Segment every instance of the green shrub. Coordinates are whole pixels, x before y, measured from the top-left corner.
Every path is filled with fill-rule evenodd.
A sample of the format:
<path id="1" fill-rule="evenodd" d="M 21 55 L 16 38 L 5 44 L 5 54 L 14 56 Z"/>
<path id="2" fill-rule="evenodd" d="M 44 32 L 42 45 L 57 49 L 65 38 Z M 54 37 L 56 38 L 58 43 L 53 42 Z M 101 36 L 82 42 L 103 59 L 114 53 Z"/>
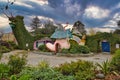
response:
<path id="1" fill-rule="evenodd" d="M 16 75 L 12 75 L 10 78 L 10 80 L 17 80 L 17 79 Z"/>
<path id="2" fill-rule="evenodd" d="M 19 79 L 20 80 L 30 80 L 30 75 L 28 74 L 24 74 L 26 75 L 22 75 Z"/>
<path id="3" fill-rule="evenodd" d="M 106 74 L 110 73 L 110 62 L 107 60 L 105 61 L 101 64 L 97 63 L 97 65 L 102 72 L 103 73 L 105 74 L 103 75 L 108 75 Z"/>
<path id="4" fill-rule="evenodd" d="M 18 45 L 15 44 L 15 42 L 8 42 L 10 45 L 12 49 L 18 49 Z"/>
<path id="5" fill-rule="evenodd" d="M 48 52 L 49 51 L 46 46 L 45 43 L 44 45 L 40 45 L 38 49 L 41 51 L 46 52 Z"/>
<path id="6" fill-rule="evenodd" d="M 63 75 L 70 76 L 70 75 L 75 76 L 76 79 L 74 80 L 89 80 L 94 77 L 94 71 L 92 71 L 96 68 L 95 67 L 92 62 L 84 61 L 80 60 L 76 62 L 66 63 L 63 64 L 58 67 L 55 68 L 55 70 L 60 71 Z M 89 76 L 88 78 L 88 74 L 89 72 Z"/>
<path id="7" fill-rule="evenodd" d="M 61 52 L 64 53 L 69 53 L 69 49 L 62 49 Z"/>
<path id="8" fill-rule="evenodd" d="M 65 76 L 59 72 L 48 66 L 43 66 L 43 64 L 46 64 L 46 61 L 45 63 L 44 62 L 40 63 L 41 64 L 37 67 L 28 67 L 24 69 L 23 69 L 18 78 L 20 80 L 75 80 L 73 76 Z M 41 66 L 42 65 L 42 68 Z"/>
<path id="9" fill-rule="evenodd" d="M 38 65 L 39 68 L 44 69 L 49 67 L 49 65 L 47 61 L 43 60 L 44 61 L 41 61 Z"/>
<path id="10" fill-rule="evenodd" d="M 35 70 L 36 72 L 37 68 L 33 67 L 26 67 L 23 69 L 22 70 L 18 76 L 16 77 L 20 80 L 33 80 L 32 77 L 32 76 Z"/>
<path id="11" fill-rule="evenodd" d="M 76 80 L 93 80 L 93 79 L 95 75 L 93 72 L 94 71 L 92 71 L 88 69 L 89 70 L 84 71 L 80 72 L 82 71 L 78 71 L 75 76 Z"/>
<path id="12" fill-rule="evenodd" d="M 1 59 L 3 55 L 4 54 L 0 52 L 0 61 Z"/>
<path id="13" fill-rule="evenodd" d="M 113 57 L 112 56 L 111 65 L 112 70 L 120 71 L 120 50 L 116 50 L 116 51 Z"/>
<path id="14" fill-rule="evenodd" d="M 27 57 L 26 54 L 20 54 L 22 55 L 17 54 L 15 55 L 10 55 L 9 59 L 8 64 L 10 67 L 10 74 L 18 74 L 25 66 L 27 61 L 26 58 Z"/>
<path id="15" fill-rule="evenodd" d="M 74 77 L 69 76 L 65 76 L 60 73 L 61 72 L 56 71 L 51 68 L 47 68 L 45 69 L 39 69 L 34 72 L 32 76 L 32 79 L 35 80 L 71 80 L 69 79 L 74 80 Z"/>
<path id="16" fill-rule="evenodd" d="M 85 54 L 89 53 L 90 51 L 90 49 L 86 46 L 79 46 L 79 52 Z"/>
<path id="17" fill-rule="evenodd" d="M 77 42 L 73 40 L 68 41 L 70 42 L 70 47 L 69 52 L 72 53 L 78 53 L 79 46 Z"/>
<path id="18" fill-rule="evenodd" d="M 8 65 L 3 63 L 1 63 L 0 66 L 0 80 L 4 79 L 2 78 L 7 79 L 9 75 L 9 71 L 10 69 Z"/>
<path id="19" fill-rule="evenodd" d="M 5 46 L 0 46 L 0 51 L 1 53 L 5 53 L 10 51 L 10 49 L 9 49 Z"/>
<path id="20" fill-rule="evenodd" d="M 72 40 L 69 41 L 71 46 L 70 45 L 70 49 L 62 49 L 62 51 L 60 52 L 65 53 L 70 53 L 75 54 L 77 53 L 82 54 L 80 53 L 86 54 L 90 52 L 90 50 L 87 46 L 83 46 L 79 45 L 76 41 Z"/>
<path id="21" fill-rule="evenodd" d="M 87 36 L 86 45 L 89 47 L 91 52 L 98 52 L 99 48 L 99 44 L 96 38 L 94 37 L 96 36 Z"/>

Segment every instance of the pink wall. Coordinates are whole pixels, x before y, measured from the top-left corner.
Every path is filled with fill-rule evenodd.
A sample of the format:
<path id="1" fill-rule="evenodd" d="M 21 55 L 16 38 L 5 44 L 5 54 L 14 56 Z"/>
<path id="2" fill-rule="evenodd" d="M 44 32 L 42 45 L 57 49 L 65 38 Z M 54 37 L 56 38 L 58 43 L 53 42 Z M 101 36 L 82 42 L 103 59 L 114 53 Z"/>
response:
<path id="1" fill-rule="evenodd" d="M 49 50 L 54 51 L 55 51 L 56 44 L 58 43 L 59 44 L 61 49 L 66 48 L 64 49 L 69 49 L 70 48 L 70 44 L 68 40 L 66 39 L 57 39 L 54 44 L 50 43 L 47 43 L 46 45 Z"/>

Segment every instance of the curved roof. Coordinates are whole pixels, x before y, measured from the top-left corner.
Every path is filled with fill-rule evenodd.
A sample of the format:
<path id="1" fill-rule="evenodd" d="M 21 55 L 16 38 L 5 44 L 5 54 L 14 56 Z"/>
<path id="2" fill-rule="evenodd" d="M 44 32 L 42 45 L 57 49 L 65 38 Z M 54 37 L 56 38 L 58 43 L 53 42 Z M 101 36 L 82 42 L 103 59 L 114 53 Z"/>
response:
<path id="1" fill-rule="evenodd" d="M 70 29 L 66 29 L 68 30 L 57 30 L 52 34 L 51 38 L 59 39 L 66 38 L 72 38 L 72 33 L 71 35 Z"/>

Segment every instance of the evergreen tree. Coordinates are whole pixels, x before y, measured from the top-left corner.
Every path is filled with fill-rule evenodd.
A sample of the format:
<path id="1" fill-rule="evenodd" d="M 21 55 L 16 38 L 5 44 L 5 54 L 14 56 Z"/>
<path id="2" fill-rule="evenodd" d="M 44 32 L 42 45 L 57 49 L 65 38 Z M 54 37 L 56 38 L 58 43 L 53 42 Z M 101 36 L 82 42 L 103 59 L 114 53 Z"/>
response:
<path id="1" fill-rule="evenodd" d="M 82 22 L 78 21 L 76 21 L 73 26 L 73 27 L 77 27 L 75 28 L 79 30 L 78 31 L 82 34 L 86 34 L 86 29 L 85 31 L 84 24 Z"/>
<path id="2" fill-rule="evenodd" d="M 39 27 L 41 26 L 41 23 L 38 17 L 37 16 L 34 18 L 33 19 L 30 25 L 31 25 L 32 29 L 36 31 L 38 28 Z"/>
<path id="3" fill-rule="evenodd" d="M 45 33 L 47 34 L 51 34 L 55 31 L 56 27 L 57 26 L 54 26 L 53 22 L 49 20 L 49 22 L 48 20 L 45 24 Z"/>
<path id="4" fill-rule="evenodd" d="M 120 19 L 117 23 L 118 29 L 115 30 L 114 33 L 119 34 L 120 34 Z"/>
<path id="5" fill-rule="evenodd" d="M 117 24 L 120 29 L 120 19 L 117 23 Z"/>

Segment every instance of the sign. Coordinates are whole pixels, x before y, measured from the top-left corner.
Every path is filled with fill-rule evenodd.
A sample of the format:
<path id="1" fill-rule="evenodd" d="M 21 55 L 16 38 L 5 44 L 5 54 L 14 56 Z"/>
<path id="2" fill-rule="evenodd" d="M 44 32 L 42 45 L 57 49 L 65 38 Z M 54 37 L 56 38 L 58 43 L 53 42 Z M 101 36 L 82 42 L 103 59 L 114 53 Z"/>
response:
<path id="1" fill-rule="evenodd" d="M 117 49 L 120 48 L 120 44 L 116 44 L 116 47 Z"/>

